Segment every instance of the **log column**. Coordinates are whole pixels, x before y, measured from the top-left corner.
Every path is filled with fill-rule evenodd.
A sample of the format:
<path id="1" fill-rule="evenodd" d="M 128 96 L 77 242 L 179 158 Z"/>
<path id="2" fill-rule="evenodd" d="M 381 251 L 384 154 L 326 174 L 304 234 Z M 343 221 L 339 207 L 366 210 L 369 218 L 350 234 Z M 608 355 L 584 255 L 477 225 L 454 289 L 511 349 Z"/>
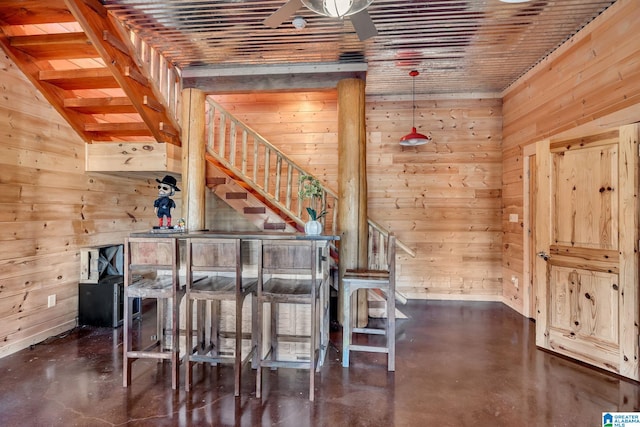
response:
<path id="1" fill-rule="evenodd" d="M 368 260 L 367 247 L 368 241 L 367 202 L 365 101 L 365 81 L 354 78 L 341 80 L 337 85 L 338 97 L 338 184 L 339 191 L 338 214 L 338 229 L 341 236 L 339 270 L 341 279 L 346 268 L 366 268 Z M 368 316 L 367 295 L 366 290 L 358 293 L 357 301 L 357 325 L 361 327 L 366 325 Z M 340 291 L 338 307 L 342 307 L 342 295 Z M 352 313 L 356 312 L 352 307 Z"/>
<path id="2" fill-rule="evenodd" d="M 195 89 L 183 89 L 182 94 L 182 180 L 183 189 L 182 202 L 183 217 L 189 230 L 203 230 L 205 226 L 205 129 L 206 125 L 205 112 L 205 96 L 202 91 Z"/>

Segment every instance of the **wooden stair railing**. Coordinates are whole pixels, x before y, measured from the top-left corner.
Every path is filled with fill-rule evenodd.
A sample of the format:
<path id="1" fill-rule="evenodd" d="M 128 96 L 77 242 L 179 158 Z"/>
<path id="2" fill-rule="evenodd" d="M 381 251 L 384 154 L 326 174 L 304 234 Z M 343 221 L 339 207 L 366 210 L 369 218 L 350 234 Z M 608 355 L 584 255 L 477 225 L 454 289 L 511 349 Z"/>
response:
<path id="1" fill-rule="evenodd" d="M 292 232 L 298 230 L 297 224 L 286 220 L 278 211 L 273 209 L 262 199 L 242 185 L 242 182 L 227 170 L 222 167 L 207 154 L 206 183 L 207 187 L 209 188 L 228 205 L 261 230 L 279 230 Z"/>
<path id="2" fill-rule="evenodd" d="M 208 123 L 210 127 L 207 133 L 207 151 L 219 165 L 227 169 L 249 189 L 259 195 L 269 204 L 275 207 L 285 216 L 300 226 L 304 226 L 306 214 L 304 203 L 298 196 L 300 185 L 300 177 L 312 175 L 297 165 L 288 157 L 264 138 L 232 115 L 212 99 L 207 98 Z M 327 233 L 337 234 L 337 194 L 323 185 L 320 200 L 320 210 L 328 212 L 320 221 Z"/>
<path id="3" fill-rule="evenodd" d="M 107 11 L 99 0 L 3 0 L 0 4 L 0 45 L 27 77 L 85 142 L 115 141 L 148 142 L 152 140 L 180 145 L 180 134 L 178 118 L 181 80 L 175 69 L 140 41 Z"/>
<path id="4" fill-rule="evenodd" d="M 207 133 L 207 152 L 219 166 L 228 170 L 233 174 L 235 179 L 241 180 L 246 188 L 264 198 L 267 204 L 274 206 L 290 219 L 300 226 L 304 224 L 306 216 L 303 203 L 298 197 L 300 177 L 312 175 L 303 169 L 258 133 L 240 121 L 214 100 L 207 98 L 208 122 L 210 126 Z M 368 259 L 370 270 L 386 264 L 386 243 L 389 233 L 382 226 L 369 219 L 369 250 Z M 327 215 L 321 219 L 326 233 L 337 234 L 337 194 L 322 185 L 321 210 L 327 210 Z M 409 255 L 415 258 L 415 251 L 397 239 L 397 246 Z"/>

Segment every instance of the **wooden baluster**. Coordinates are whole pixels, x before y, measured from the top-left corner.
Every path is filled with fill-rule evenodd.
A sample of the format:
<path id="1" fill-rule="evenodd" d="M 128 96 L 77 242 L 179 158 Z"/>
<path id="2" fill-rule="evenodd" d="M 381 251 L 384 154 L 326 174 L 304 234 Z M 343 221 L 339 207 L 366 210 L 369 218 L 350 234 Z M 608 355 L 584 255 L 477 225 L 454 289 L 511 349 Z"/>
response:
<path id="1" fill-rule="evenodd" d="M 281 178 L 282 160 L 282 156 L 276 154 L 276 171 L 275 175 L 276 175 L 275 187 L 273 193 L 275 200 L 280 201 L 280 192 Z"/>
<path id="2" fill-rule="evenodd" d="M 208 151 L 216 152 L 214 147 L 215 141 L 215 114 L 216 110 L 215 106 L 211 105 L 208 114 L 208 118 L 209 130 L 206 138 Z"/>
<path id="3" fill-rule="evenodd" d="M 247 142 L 248 134 L 246 130 L 243 130 L 242 137 L 241 158 L 241 170 L 243 175 L 247 175 Z"/>
<path id="4" fill-rule="evenodd" d="M 268 193 L 269 191 L 269 185 L 270 165 L 270 160 L 271 150 L 266 145 L 265 147 L 264 169 L 264 171 L 263 190 Z"/>
<path id="5" fill-rule="evenodd" d="M 293 169 L 291 163 L 287 162 L 287 185 L 286 194 L 285 207 L 290 210 L 291 208 L 292 199 L 293 177 Z"/>
<path id="6" fill-rule="evenodd" d="M 235 148 L 236 144 L 235 143 L 237 135 L 236 134 L 236 121 L 232 119 L 230 120 L 229 143 L 229 154 L 228 158 L 231 165 L 235 167 L 235 156 L 236 158 Z"/>
<path id="7" fill-rule="evenodd" d="M 224 158 L 224 152 L 226 132 L 226 116 L 227 115 L 222 112 L 220 112 L 219 128 L 218 149 L 218 153 L 220 157 Z"/>

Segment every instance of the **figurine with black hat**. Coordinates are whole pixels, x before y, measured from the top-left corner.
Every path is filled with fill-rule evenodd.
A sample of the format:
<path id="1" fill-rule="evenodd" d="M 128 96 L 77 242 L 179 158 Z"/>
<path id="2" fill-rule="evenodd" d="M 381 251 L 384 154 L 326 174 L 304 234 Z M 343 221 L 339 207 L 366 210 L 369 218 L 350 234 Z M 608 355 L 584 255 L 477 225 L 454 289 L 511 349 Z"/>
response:
<path id="1" fill-rule="evenodd" d="M 156 179 L 159 184 L 158 187 L 158 192 L 159 198 L 154 201 L 154 209 L 159 220 L 159 224 L 156 228 L 154 225 L 154 229 L 161 228 L 172 228 L 171 221 L 171 210 L 175 208 L 177 204 L 169 197 L 174 195 L 176 191 L 181 191 L 177 186 L 176 179 L 170 175 L 166 175 L 162 180 Z M 164 224 L 164 219 L 166 216 L 166 227 Z"/>

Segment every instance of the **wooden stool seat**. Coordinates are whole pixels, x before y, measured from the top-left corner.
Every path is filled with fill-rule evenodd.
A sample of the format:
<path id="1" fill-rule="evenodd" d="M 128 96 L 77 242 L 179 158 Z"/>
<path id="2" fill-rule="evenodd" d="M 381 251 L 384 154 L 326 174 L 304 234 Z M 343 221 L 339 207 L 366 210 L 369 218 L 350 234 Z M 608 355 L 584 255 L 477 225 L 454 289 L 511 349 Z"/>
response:
<path id="1" fill-rule="evenodd" d="M 395 248 L 396 240 L 394 235 L 390 233 L 388 241 L 387 255 L 388 269 L 384 270 L 352 269 L 347 269 L 343 275 L 342 281 L 343 291 L 343 352 L 342 363 L 343 367 L 349 367 L 350 352 L 357 351 L 387 353 L 388 371 L 395 371 Z M 386 317 L 384 321 L 384 328 L 366 327 L 361 328 L 353 326 L 354 322 L 351 309 L 351 297 L 353 293 L 361 289 L 370 290 L 379 290 L 386 301 Z M 385 335 L 386 340 L 384 345 L 353 344 L 353 334 Z"/>
<path id="2" fill-rule="evenodd" d="M 130 297 L 137 297 L 144 298 L 151 297 L 155 298 L 162 297 L 171 297 L 173 294 L 173 280 L 171 276 L 161 276 L 154 279 L 144 278 L 140 278 L 127 287 L 127 292 Z"/>

